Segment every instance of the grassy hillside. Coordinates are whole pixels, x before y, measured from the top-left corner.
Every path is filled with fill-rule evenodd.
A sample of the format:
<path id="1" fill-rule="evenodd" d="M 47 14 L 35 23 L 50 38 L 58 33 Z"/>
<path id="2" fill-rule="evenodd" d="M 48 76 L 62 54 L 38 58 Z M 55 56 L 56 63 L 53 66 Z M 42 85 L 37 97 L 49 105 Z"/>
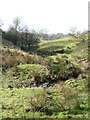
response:
<path id="1" fill-rule="evenodd" d="M 55 40 L 46 41 L 42 41 L 39 45 L 38 53 L 40 54 L 52 56 L 53 57 L 58 55 L 60 56 L 65 54 L 72 57 L 72 58 L 76 59 L 87 58 L 88 56 L 88 42 L 87 40 L 84 42 L 80 40 L 73 39 L 72 37 L 67 37 L 67 38 Z"/>
<path id="2" fill-rule="evenodd" d="M 87 47 L 88 42 L 87 40 L 83 41 L 80 39 L 75 39 L 72 37 L 66 37 L 66 38 L 55 40 L 50 40 L 46 41 L 44 40 L 40 42 L 37 49 L 34 48 L 27 52 L 21 50 L 6 40 L 3 41 L 3 53 L 2 58 L 3 62 L 1 62 L 2 66 L 2 89 L 1 87 L 2 95 L 2 115 L 3 119 L 6 118 L 19 118 L 24 119 L 33 118 L 38 119 L 43 118 L 47 119 L 48 118 L 62 118 L 69 119 L 78 118 L 78 119 L 82 118 L 86 120 L 87 118 L 88 120 L 88 113 L 90 109 L 88 105 L 88 74 L 89 70 L 88 61 L 88 45 Z"/>
<path id="3" fill-rule="evenodd" d="M 16 46 L 11 42 L 7 40 L 3 39 L 2 42 L 2 47 L 5 48 L 3 47 L 15 48 L 19 48 Z"/>

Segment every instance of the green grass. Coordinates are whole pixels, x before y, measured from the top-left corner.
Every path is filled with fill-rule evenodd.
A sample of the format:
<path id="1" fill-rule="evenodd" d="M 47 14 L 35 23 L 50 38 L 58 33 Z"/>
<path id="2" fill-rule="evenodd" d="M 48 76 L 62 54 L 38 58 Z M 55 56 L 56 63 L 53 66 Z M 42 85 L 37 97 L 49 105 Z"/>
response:
<path id="1" fill-rule="evenodd" d="M 12 118 L 22 118 L 24 115 L 25 113 L 28 117 L 28 112 L 30 112 L 30 110 L 33 115 L 35 113 L 32 113 L 32 109 L 33 111 L 35 106 L 36 107 L 40 105 L 37 103 L 39 103 L 38 99 L 39 101 L 39 98 L 42 103 L 45 102 L 41 100 L 42 98 L 43 95 L 44 97 L 44 92 L 42 88 L 30 89 L 22 88 L 20 89 L 12 89 L 14 90 L 7 89 L 3 89 L 2 92 L 2 114 L 3 118 L 11 117 Z M 30 113 L 29 116 L 30 118 Z"/>
<path id="2" fill-rule="evenodd" d="M 69 47 L 71 52 L 68 54 L 72 56 L 73 59 L 73 56 L 75 60 L 75 56 L 77 59 L 78 57 L 83 58 L 87 58 L 88 56 L 88 42 L 86 39 L 85 42 L 80 41 L 82 40 L 77 40 L 71 37 L 65 37 L 67 38 L 57 39 L 59 40 L 54 40 L 42 41 L 40 42 L 38 50 L 42 51 L 43 53 L 43 51 L 46 52 L 44 51 L 49 52 L 58 51 L 64 49 L 65 52 L 63 53 L 66 54 L 68 53 L 65 51 L 68 51 L 68 47 Z M 55 56 L 57 55 L 53 55 L 51 56 Z M 59 54 L 60 53 L 56 54 L 59 55 Z"/>
<path id="3" fill-rule="evenodd" d="M 70 47 L 74 45 L 76 45 L 72 43 L 72 38 L 70 37 L 68 38 L 66 38 L 55 40 L 42 41 L 39 45 L 39 50 L 44 51 L 50 51 L 62 49 L 62 48 L 70 46 Z"/>
<path id="4" fill-rule="evenodd" d="M 43 87 L 33 88 L 28 88 L 10 89 L 1 89 L 2 94 L 1 98 L 2 102 L 2 114 L 3 118 L 8 118 L 6 117 L 15 118 L 24 118 L 22 117 L 29 118 L 67 118 L 78 118 L 78 119 L 82 118 L 86 120 L 88 117 L 88 113 L 90 108 L 88 108 L 88 91 L 86 87 L 87 83 L 88 82 L 84 79 L 79 78 L 77 81 L 74 79 L 69 80 L 64 83 L 65 82 L 56 85 L 53 87 L 52 87 L 45 89 L 41 88 Z M 46 110 L 44 111 L 41 110 Z"/>

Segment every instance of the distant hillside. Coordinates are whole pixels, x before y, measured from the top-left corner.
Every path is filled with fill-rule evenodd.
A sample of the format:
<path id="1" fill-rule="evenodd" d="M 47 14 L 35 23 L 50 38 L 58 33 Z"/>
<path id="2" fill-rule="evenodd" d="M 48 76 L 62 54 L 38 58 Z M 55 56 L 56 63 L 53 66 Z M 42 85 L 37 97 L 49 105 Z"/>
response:
<path id="1" fill-rule="evenodd" d="M 35 53 L 39 55 L 45 55 L 55 57 L 55 56 L 64 54 L 71 55 L 73 57 L 80 58 L 78 57 L 82 58 L 86 58 L 88 55 L 88 51 L 87 53 L 88 47 L 88 40 L 85 40 L 84 42 L 79 39 L 75 39 L 72 37 L 67 37 L 63 38 L 55 40 L 47 40 L 49 41 L 45 40 L 41 40 L 39 44 L 38 43 L 38 47 L 34 47 L 29 49 L 30 51 L 27 52 L 34 53 Z M 7 40 L 3 39 L 2 40 L 2 47 L 6 47 L 20 49 L 20 48 L 16 46 L 11 42 Z"/>
<path id="2" fill-rule="evenodd" d="M 56 40 L 50 40 L 46 41 L 48 40 L 44 41 L 43 40 L 39 43 L 39 47 L 37 51 L 38 51 L 38 54 L 43 54 L 51 56 L 54 56 L 57 55 L 55 56 L 63 54 L 71 55 L 77 57 L 82 57 L 80 58 L 87 57 L 88 55 L 87 51 L 88 49 L 88 40 L 85 40 L 84 42 L 80 39 L 75 39 L 72 37 L 68 37 L 64 38 Z"/>
<path id="3" fill-rule="evenodd" d="M 19 48 L 16 46 L 11 42 L 7 40 L 3 39 L 2 40 L 2 47 L 6 47 L 13 48 Z"/>

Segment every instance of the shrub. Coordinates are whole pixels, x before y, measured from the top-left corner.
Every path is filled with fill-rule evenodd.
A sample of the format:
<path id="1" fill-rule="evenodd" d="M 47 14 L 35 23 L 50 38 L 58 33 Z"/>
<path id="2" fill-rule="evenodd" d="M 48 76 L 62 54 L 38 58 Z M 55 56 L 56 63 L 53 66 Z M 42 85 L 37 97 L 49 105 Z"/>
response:
<path id="1" fill-rule="evenodd" d="M 49 66 L 52 62 L 53 60 L 52 59 L 48 57 L 46 58 L 47 57 L 43 57 L 36 55 L 32 55 L 28 53 L 22 51 L 18 49 L 12 49 L 7 47 L 3 49 L 2 61 L 1 61 L 4 69 L 5 68 L 9 68 L 17 65 L 18 64 L 22 63 L 23 64 L 40 64 L 45 66 Z"/>
<path id="2" fill-rule="evenodd" d="M 15 65 L 17 65 L 17 61 L 15 56 L 7 55 L 3 56 L 2 57 L 2 69 L 5 70 L 5 69 L 13 67 Z"/>
<path id="3" fill-rule="evenodd" d="M 49 58 L 42 57 L 37 55 L 32 55 L 27 54 L 23 55 L 23 57 L 24 61 L 25 59 L 25 63 L 32 64 L 39 64 L 47 66 L 49 66 L 53 60 Z"/>
<path id="4" fill-rule="evenodd" d="M 19 78 L 21 75 L 22 78 L 20 79 L 24 80 L 22 79 L 26 80 L 26 74 L 28 76 L 27 79 L 34 78 L 34 79 L 37 85 L 38 84 L 43 82 L 43 78 L 47 75 L 48 75 L 48 70 L 45 66 L 37 64 L 20 64 L 22 65 L 18 65 L 16 69 L 17 75 L 19 75 Z M 24 77 L 25 77 L 25 78 L 24 79 Z"/>
<path id="5" fill-rule="evenodd" d="M 67 87 L 66 85 L 60 84 L 62 85 L 58 84 L 57 86 L 51 87 L 46 90 L 47 92 L 48 97 L 47 97 L 45 110 L 47 114 L 49 114 L 50 115 L 54 113 L 63 111 L 67 110 L 71 110 L 75 108 L 78 104 L 78 91 L 73 88 Z"/>
<path id="6" fill-rule="evenodd" d="M 51 75 L 48 75 L 52 77 L 50 78 L 53 80 L 67 80 L 71 77 L 77 78 L 80 73 L 80 71 L 78 67 L 72 63 L 70 62 L 72 61 L 70 61 L 63 57 L 63 58 L 56 57 L 58 58 L 56 58 L 57 62 L 58 63 L 54 63 L 50 65 L 49 70 L 50 71 L 49 74 Z"/>

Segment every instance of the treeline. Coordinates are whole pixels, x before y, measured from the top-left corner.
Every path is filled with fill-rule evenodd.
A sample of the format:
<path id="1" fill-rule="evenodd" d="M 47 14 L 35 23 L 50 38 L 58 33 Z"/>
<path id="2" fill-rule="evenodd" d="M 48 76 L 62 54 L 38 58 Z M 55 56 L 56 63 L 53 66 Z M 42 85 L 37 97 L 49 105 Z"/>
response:
<path id="1" fill-rule="evenodd" d="M 27 50 L 33 47 L 33 46 L 37 46 L 40 40 L 38 37 L 36 37 L 35 33 L 30 31 L 29 30 L 27 25 L 25 25 L 21 24 L 21 22 L 19 18 L 15 18 L 14 22 L 13 20 L 13 25 L 9 27 L 10 28 L 6 31 L 3 31 L 2 33 L 2 37 L 7 40 L 11 42 L 15 45 L 21 48 L 22 49 Z"/>
<path id="2" fill-rule="evenodd" d="M 7 40 L 11 42 L 15 45 L 19 47 L 24 50 L 28 50 L 27 51 L 31 49 L 33 47 L 38 47 L 38 42 L 39 44 L 40 40 L 48 40 L 59 39 L 63 37 L 65 37 L 65 35 L 61 33 L 53 34 L 48 34 L 46 29 L 41 29 L 40 31 L 30 30 L 29 30 L 28 26 L 22 23 L 20 18 L 18 17 L 17 17 L 13 20 L 13 24 L 9 27 L 7 31 L 3 31 L 2 33 L 2 37 Z"/>
<path id="3" fill-rule="evenodd" d="M 3 35 L 3 38 L 11 42 L 15 45 L 21 48 L 22 49 L 26 49 L 27 47 L 27 49 L 34 46 L 38 45 L 39 41 L 39 39 L 33 34 L 35 33 L 26 32 L 22 32 L 14 30 L 16 29 L 12 29 L 6 32 L 3 32 L 2 37 Z"/>
<path id="4" fill-rule="evenodd" d="M 53 40 L 63 38 L 67 36 L 62 33 L 53 34 L 49 34 L 43 31 L 47 31 L 44 29 L 43 30 L 39 30 L 41 31 L 35 33 L 35 34 L 39 39 L 44 40 Z"/>

